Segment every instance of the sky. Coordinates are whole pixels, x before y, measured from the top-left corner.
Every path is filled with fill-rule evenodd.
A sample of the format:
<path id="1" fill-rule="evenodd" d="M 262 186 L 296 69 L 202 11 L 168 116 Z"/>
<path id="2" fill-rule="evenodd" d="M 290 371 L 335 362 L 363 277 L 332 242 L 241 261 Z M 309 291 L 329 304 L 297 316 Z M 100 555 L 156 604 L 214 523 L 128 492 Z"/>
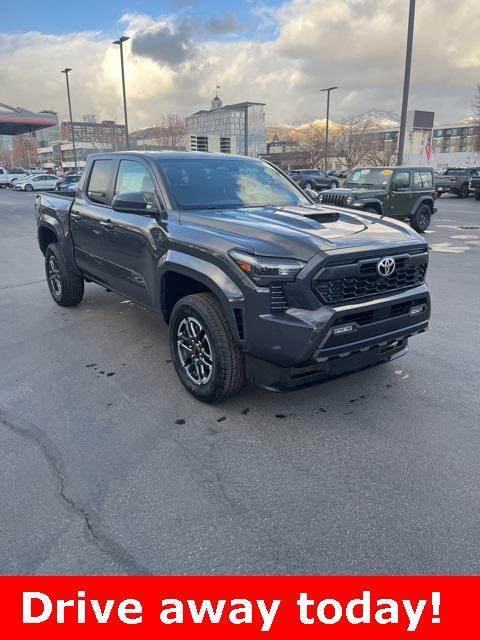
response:
<path id="1" fill-rule="evenodd" d="M 331 118 L 340 121 L 371 109 L 396 113 L 400 111 L 405 53 L 408 0 L 237 0 L 165 0 L 161 1 L 99 0 L 2 3 L 0 27 L 0 101 L 34 110 L 52 109 L 65 119 L 67 108 L 64 76 L 59 71 L 67 66 L 73 68 L 70 77 L 74 120 L 86 114 L 96 114 L 98 119 L 123 120 L 119 51 L 111 42 L 123 33 L 131 39 L 125 44 L 125 64 L 130 128 L 155 125 L 170 111 L 185 116 L 209 105 L 217 84 L 225 104 L 246 100 L 265 102 L 267 125 L 295 124 L 325 117 L 325 96 L 318 89 L 336 84 L 340 88 L 332 95 Z M 410 101 L 409 107 L 436 111 L 436 122 L 447 122 L 470 116 L 473 92 L 480 78 L 479 0 L 417 0 L 417 6 Z"/>

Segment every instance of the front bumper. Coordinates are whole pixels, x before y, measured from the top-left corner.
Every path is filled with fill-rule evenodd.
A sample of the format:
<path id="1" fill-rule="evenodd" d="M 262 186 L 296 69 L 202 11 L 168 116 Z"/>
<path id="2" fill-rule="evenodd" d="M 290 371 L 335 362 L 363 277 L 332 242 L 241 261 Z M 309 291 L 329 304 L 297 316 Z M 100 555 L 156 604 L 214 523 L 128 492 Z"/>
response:
<path id="1" fill-rule="evenodd" d="M 289 309 L 283 313 L 260 316 L 255 324 L 255 340 L 250 340 L 246 352 L 247 377 L 254 383 L 271 389 L 284 390 L 311 383 L 326 377 L 352 371 L 400 356 L 407 351 L 408 338 L 427 330 L 431 309 L 429 292 L 424 284 L 417 287 L 370 301 L 335 307 L 323 306 L 315 310 Z M 336 332 L 337 327 L 353 326 L 353 330 L 343 333 Z M 418 310 L 415 316 L 410 315 L 412 308 Z"/>

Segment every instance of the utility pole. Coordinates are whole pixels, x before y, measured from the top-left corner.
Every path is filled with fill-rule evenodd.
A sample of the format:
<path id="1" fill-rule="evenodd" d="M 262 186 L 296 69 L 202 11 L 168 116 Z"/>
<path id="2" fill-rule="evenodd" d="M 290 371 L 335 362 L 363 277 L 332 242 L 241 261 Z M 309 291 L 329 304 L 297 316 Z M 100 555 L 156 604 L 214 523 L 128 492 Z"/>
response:
<path id="1" fill-rule="evenodd" d="M 129 140 L 128 120 L 127 113 L 126 91 L 125 80 L 124 64 L 123 49 L 123 43 L 130 38 L 126 36 L 122 36 L 117 40 L 112 43 L 120 46 L 121 73 L 123 94 L 124 117 L 125 123 L 126 146 L 128 151 L 130 149 Z"/>
<path id="2" fill-rule="evenodd" d="M 248 125 L 249 127 L 248 118 L 248 103 L 245 104 L 244 121 L 244 155 L 248 157 Z"/>
<path id="3" fill-rule="evenodd" d="M 72 112 L 70 93 L 69 84 L 69 78 L 68 74 L 73 69 L 69 68 L 66 68 L 60 72 L 64 73 L 66 78 L 67 93 L 69 110 L 70 124 L 71 128 L 72 144 L 74 160 L 75 173 L 78 174 L 77 159 L 76 149 L 75 142 L 75 137 L 73 121 Z"/>
<path id="4" fill-rule="evenodd" d="M 327 93 L 327 101 L 326 118 L 325 141 L 325 152 L 324 167 L 324 171 L 327 172 L 328 154 L 329 150 L 328 146 L 329 142 L 329 122 L 330 100 L 330 92 L 338 88 L 337 86 L 333 86 L 319 90 Z"/>
<path id="5" fill-rule="evenodd" d="M 415 0 L 410 0 L 409 7 L 409 12 L 407 38 L 403 93 L 400 127 L 398 142 L 397 161 L 397 165 L 400 166 L 403 164 L 403 156 L 405 140 L 406 119 L 407 115 L 410 80 L 412 56 L 415 13 Z"/>

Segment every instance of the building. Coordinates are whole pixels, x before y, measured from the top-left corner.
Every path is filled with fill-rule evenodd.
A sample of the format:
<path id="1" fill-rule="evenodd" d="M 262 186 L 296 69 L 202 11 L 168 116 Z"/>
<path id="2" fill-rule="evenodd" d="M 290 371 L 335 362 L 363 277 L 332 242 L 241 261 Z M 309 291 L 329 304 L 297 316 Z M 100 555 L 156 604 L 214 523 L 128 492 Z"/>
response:
<path id="1" fill-rule="evenodd" d="M 255 102 L 243 102 L 224 106 L 217 94 L 212 101 L 210 110 L 200 110 L 186 118 L 185 122 L 189 138 L 188 143 L 191 151 L 210 151 L 257 156 L 266 152 L 265 133 L 265 118 L 264 109 L 265 103 Z"/>
<path id="2" fill-rule="evenodd" d="M 65 172 L 75 170 L 75 163 L 72 142 L 62 141 L 55 141 L 50 146 L 37 149 L 40 166 L 47 171 L 52 172 Z M 77 169 L 81 170 L 85 167 L 87 158 L 90 154 L 110 150 L 109 144 L 101 143 L 94 143 L 90 142 L 77 141 L 75 142 L 77 161 Z"/>
<path id="3" fill-rule="evenodd" d="M 61 140 L 72 142 L 72 123 L 75 138 L 75 142 L 80 141 L 95 144 L 105 144 L 109 150 L 122 150 L 126 148 L 126 132 L 125 125 L 116 124 L 115 121 L 105 120 L 99 123 L 95 122 L 74 121 L 73 123 L 67 122 L 63 122 L 61 126 Z"/>
<path id="4" fill-rule="evenodd" d="M 38 147 L 40 148 L 48 146 L 55 141 L 61 140 L 61 136 L 60 125 L 58 118 L 58 114 L 52 111 L 47 111 L 47 110 L 40 113 L 47 113 L 55 117 L 56 121 L 54 125 L 50 127 L 38 130 L 37 130 L 36 134 Z"/>
<path id="5" fill-rule="evenodd" d="M 38 167 L 39 162 L 37 140 L 35 131 L 31 131 L 23 134 L 16 135 L 12 137 L 12 165 L 18 167 L 23 167 L 28 169 Z"/>
<path id="6" fill-rule="evenodd" d="M 189 137 L 185 133 L 185 129 L 179 126 L 177 129 L 164 127 L 157 125 L 132 131 L 129 136 L 131 149 L 158 151 L 167 150 L 177 150 L 184 151 L 189 150 Z"/>
<path id="7" fill-rule="evenodd" d="M 435 167 L 442 168 L 458 166 L 480 166 L 480 122 L 473 117 L 468 117 L 457 122 L 434 126 L 432 141 L 432 160 Z"/>

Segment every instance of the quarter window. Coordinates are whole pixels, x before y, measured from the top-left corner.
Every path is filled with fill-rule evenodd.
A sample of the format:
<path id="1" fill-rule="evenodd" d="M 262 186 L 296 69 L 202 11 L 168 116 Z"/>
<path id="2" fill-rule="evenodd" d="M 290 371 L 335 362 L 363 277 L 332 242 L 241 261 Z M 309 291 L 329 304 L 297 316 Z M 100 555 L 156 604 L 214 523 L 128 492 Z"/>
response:
<path id="1" fill-rule="evenodd" d="M 403 171 L 401 172 L 397 172 L 394 180 L 396 189 L 397 188 L 408 188 L 410 185 L 410 173 L 407 171 Z"/>
<path id="2" fill-rule="evenodd" d="M 110 178 L 113 167 L 113 160 L 105 159 L 103 160 L 95 160 L 93 166 L 90 176 L 87 192 L 89 198 L 94 202 L 104 204 L 107 202 L 107 196 Z"/>
<path id="3" fill-rule="evenodd" d="M 413 174 L 413 182 L 415 188 L 419 188 L 428 189 L 433 188 L 432 174 L 428 171 L 414 171 Z"/>
<path id="4" fill-rule="evenodd" d="M 121 160 L 117 177 L 115 189 L 115 195 L 122 193 L 126 193 L 139 192 L 143 193 L 148 204 L 147 209 L 151 209 L 154 205 L 155 200 L 154 196 L 155 188 L 152 178 L 148 170 L 139 162 L 127 160 Z"/>

